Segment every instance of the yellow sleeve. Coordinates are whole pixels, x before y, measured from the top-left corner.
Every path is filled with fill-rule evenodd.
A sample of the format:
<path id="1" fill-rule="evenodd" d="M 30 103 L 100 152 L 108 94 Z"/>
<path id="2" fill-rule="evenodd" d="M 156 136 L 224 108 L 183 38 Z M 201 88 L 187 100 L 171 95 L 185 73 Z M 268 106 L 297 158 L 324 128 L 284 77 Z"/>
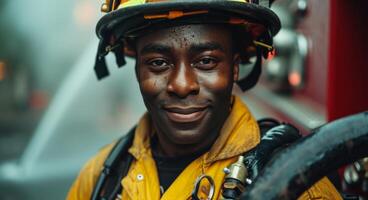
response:
<path id="1" fill-rule="evenodd" d="M 298 199 L 299 200 L 310 200 L 314 199 L 333 200 L 342 200 L 342 198 L 340 194 L 336 189 L 332 183 L 325 177 L 324 177 L 301 195 Z"/>
<path id="2" fill-rule="evenodd" d="M 115 144 L 110 144 L 102 149 L 98 154 L 88 161 L 85 165 L 81 170 L 77 178 L 71 187 L 69 191 L 66 199 L 69 200 L 90 200 L 92 192 L 94 188 L 96 182 L 102 169 L 103 164 L 106 158 L 114 145 Z"/>

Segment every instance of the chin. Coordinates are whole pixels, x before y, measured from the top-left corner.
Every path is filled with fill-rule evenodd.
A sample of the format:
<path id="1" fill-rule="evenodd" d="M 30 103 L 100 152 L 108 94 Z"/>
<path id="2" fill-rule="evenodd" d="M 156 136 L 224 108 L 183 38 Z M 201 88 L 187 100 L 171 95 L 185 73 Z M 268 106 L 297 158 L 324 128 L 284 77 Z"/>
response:
<path id="1" fill-rule="evenodd" d="M 173 130 L 173 132 L 171 132 L 176 134 L 172 134 L 168 135 L 168 137 L 173 143 L 181 145 L 197 144 L 203 142 L 204 138 L 205 140 L 205 135 L 201 135 L 203 134 L 203 132 L 191 130 Z"/>

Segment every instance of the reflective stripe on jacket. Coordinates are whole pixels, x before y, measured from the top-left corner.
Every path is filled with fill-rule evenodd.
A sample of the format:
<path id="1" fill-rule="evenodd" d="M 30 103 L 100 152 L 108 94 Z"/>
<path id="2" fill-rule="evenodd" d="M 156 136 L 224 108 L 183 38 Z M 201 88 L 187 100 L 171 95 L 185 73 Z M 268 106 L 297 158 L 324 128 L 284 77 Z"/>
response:
<path id="1" fill-rule="evenodd" d="M 223 169 L 236 161 L 238 156 L 254 148 L 260 141 L 260 131 L 257 123 L 246 106 L 239 97 L 235 97 L 232 110 L 228 118 L 224 124 L 218 137 L 210 150 L 189 164 L 166 191 L 161 197 L 160 188 L 156 165 L 151 153 L 150 144 L 151 133 L 153 133 L 149 118 L 146 113 L 139 122 L 136 129 L 133 144 L 129 151 L 135 158 L 126 177 L 121 182 L 123 188 L 122 199 L 143 200 L 166 200 L 181 199 L 185 200 L 190 198 L 196 180 L 200 175 L 205 174 L 210 176 L 214 179 L 215 185 L 215 199 L 219 198 L 221 186 L 225 175 Z M 69 192 L 67 200 L 89 200 L 95 184 L 101 171 L 104 162 L 114 144 L 111 144 L 103 149 L 84 166 Z M 303 193 L 299 199 L 341 199 L 339 194 L 327 178 L 323 178 L 304 193 Z M 200 197 L 205 197 L 209 190 L 209 186 L 204 183 L 200 189 Z"/>

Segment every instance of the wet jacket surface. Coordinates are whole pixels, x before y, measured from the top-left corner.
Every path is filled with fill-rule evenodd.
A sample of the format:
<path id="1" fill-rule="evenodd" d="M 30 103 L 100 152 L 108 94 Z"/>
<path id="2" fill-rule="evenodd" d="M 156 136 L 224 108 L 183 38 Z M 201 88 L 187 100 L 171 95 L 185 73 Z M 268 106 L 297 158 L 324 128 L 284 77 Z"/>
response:
<path id="1" fill-rule="evenodd" d="M 135 159 L 132 164 L 126 177 L 122 179 L 121 183 L 123 187 L 122 199 L 147 200 L 157 200 L 190 199 L 196 179 L 203 174 L 209 175 L 214 179 L 215 185 L 215 199 L 219 198 L 221 186 L 225 176 L 223 169 L 236 161 L 238 156 L 254 148 L 260 141 L 260 131 L 257 123 L 244 103 L 237 97 L 235 97 L 232 110 L 229 116 L 225 122 L 218 137 L 210 150 L 189 164 L 162 195 L 160 193 L 160 186 L 156 166 L 150 147 L 150 141 L 153 131 L 148 115 L 146 113 L 140 120 L 136 129 L 133 144 L 129 150 Z M 98 178 L 105 160 L 114 144 L 111 144 L 104 148 L 84 166 L 75 182 L 72 186 L 67 197 L 68 200 L 89 200 L 95 184 Z M 300 196 L 299 199 L 341 199 L 337 191 L 327 178 L 323 178 Z M 210 186 L 205 183 L 200 186 L 200 197 L 206 198 Z"/>

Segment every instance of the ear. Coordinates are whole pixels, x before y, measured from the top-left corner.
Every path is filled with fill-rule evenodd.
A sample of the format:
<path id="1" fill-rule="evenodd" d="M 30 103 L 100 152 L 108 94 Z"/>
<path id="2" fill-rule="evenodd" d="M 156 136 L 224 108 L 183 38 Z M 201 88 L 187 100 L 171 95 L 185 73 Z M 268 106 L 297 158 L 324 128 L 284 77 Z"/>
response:
<path id="1" fill-rule="evenodd" d="M 126 56 L 134 58 L 136 55 L 135 41 L 131 40 L 133 39 L 130 40 L 124 39 L 123 44 L 124 42 L 124 53 Z"/>
<path id="2" fill-rule="evenodd" d="M 239 67 L 241 60 L 240 56 L 237 52 L 235 55 L 234 53 L 233 60 L 233 78 L 234 82 L 238 81 L 239 75 Z"/>
<path id="3" fill-rule="evenodd" d="M 132 48 L 128 47 L 124 47 L 124 54 L 130 57 L 133 57 L 133 59 L 136 55 L 135 49 L 134 51 Z"/>

